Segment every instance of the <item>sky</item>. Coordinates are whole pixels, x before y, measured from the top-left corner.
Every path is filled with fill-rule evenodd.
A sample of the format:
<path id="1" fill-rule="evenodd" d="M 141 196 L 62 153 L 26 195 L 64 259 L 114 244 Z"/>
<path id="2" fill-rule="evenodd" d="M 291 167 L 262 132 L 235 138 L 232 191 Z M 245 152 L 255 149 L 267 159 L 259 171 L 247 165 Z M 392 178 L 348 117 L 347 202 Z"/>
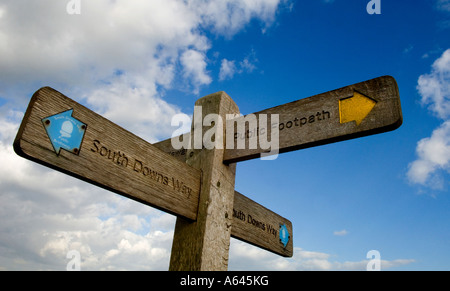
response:
<path id="1" fill-rule="evenodd" d="M 380 0 L 380 14 L 368 14 L 368 0 L 220 0 L 115 0 L 80 1 L 79 7 L 65 0 L 0 0 L 0 270 L 66 270 L 72 249 L 80 254 L 81 270 L 168 270 L 175 222 L 175 217 L 18 157 L 13 151 L 12 144 L 32 93 L 44 86 L 51 87 L 152 143 L 169 138 L 176 127 L 171 126 L 172 117 L 180 113 L 192 115 L 195 101 L 203 96 L 224 90 L 236 103 L 244 115 L 385 75 L 393 76 L 398 83 L 403 115 L 403 126 L 392 132 L 281 154 L 274 161 L 252 160 L 237 164 L 236 190 L 291 221 L 293 225 L 294 257 L 283 258 L 235 239 L 231 240 L 229 270 L 366 270 L 369 250 L 377 250 L 381 256 L 381 270 L 450 270 L 450 0 Z"/>

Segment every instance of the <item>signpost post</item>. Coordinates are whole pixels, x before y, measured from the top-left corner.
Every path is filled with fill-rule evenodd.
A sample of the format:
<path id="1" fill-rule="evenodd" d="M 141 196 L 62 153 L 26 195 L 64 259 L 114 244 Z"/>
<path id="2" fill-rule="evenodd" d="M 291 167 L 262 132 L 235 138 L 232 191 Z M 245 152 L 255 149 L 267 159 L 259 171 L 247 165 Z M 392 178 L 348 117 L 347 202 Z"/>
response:
<path id="1" fill-rule="evenodd" d="M 186 163 L 202 171 L 198 217 L 194 223 L 178 217 L 176 222 L 169 270 L 178 271 L 187 270 L 196 271 L 215 270 L 220 271 L 227 270 L 234 198 L 234 191 L 236 164 L 224 165 L 223 160 L 223 149 L 214 148 L 210 150 L 189 150 Z M 230 113 L 239 113 L 238 107 L 230 97 L 222 91 L 199 99 L 194 105 L 202 107 L 202 116 L 195 117 L 192 127 L 203 127 L 203 118 L 209 114 L 216 114 L 217 120 L 211 122 L 207 129 L 214 131 L 214 140 L 224 135 L 224 129 L 213 125 L 219 119 Z M 199 120 L 201 124 L 196 124 L 195 120 Z"/>
<path id="2" fill-rule="evenodd" d="M 252 135 L 266 134 L 270 136 L 272 129 L 279 132 L 276 152 L 285 152 L 369 135 L 396 129 L 403 123 L 397 84 L 391 76 L 378 78 L 261 111 L 255 114 L 256 118 L 276 115 L 279 122 L 271 123 L 264 129 L 258 121 L 254 129 L 245 116 L 227 121 L 227 115 L 239 113 L 238 107 L 226 93 L 220 92 L 199 99 L 195 104 L 202 107 L 201 116 L 194 117 L 191 133 L 200 128 L 205 129 L 211 142 L 218 142 L 219 147 L 205 148 L 174 149 L 170 139 L 153 145 L 52 89 L 47 87 L 38 90 L 32 98 L 14 142 L 14 149 L 18 155 L 177 216 L 169 270 L 226 270 L 228 265 L 228 253 L 231 236 L 285 257 L 293 256 L 293 231 L 291 222 L 234 190 L 236 163 L 258 157 L 267 152 L 267 147 L 262 146 L 239 148 L 238 139 L 243 139 L 248 146 Z M 231 140 L 226 141 L 228 127 L 223 126 L 222 119 L 236 128 L 248 122 L 246 129 L 233 131 L 232 147 L 227 147 Z M 205 126 L 204 119 L 210 120 Z"/>

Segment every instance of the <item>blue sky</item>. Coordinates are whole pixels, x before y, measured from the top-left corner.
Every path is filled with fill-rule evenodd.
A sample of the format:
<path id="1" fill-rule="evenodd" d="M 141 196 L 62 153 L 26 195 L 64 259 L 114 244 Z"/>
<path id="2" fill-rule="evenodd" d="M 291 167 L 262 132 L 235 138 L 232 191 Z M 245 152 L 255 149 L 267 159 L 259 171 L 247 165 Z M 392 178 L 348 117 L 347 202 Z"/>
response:
<path id="1" fill-rule="evenodd" d="M 379 250 L 384 270 L 450 270 L 450 211 L 450 50 L 450 0 L 408 1 L 381 0 L 381 15 L 369 15 L 366 10 L 367 1 L 287 1 L 269 0 L 247 1 L 167 1 L 81 1 L 81 15 L 68 15 L 65 1 L 43 0 L 37 5 L 31 1 L 13 0 L 0 3 L 0 198 L 3 206 L 0 212 L 0 268 L 10 270 L 65 269 L 67 252 L 74 249 L 81 253 L 82 269 L 135 269 L 167 270 L 175 217 L 163 213 L 19 158 L 12 152 L 12 142 L 32 93 L 43 86 L 51 86 L 151 142 L 168 138 L 176 128 L 170 126 L 171 117 L 178 113 L 192 114 L 195 100 L 216 91 L 226 91 L 239 106 L 241 113 L 247 114 L 384 75 L 392 75 L 398 81 L 404 121 L 397 131 L 283 154 L 273 161 L 252 160 L 237 164 L 236 190 L 292 221 L 294 230 L 294 258 L 285 259 L 232 239 L 229 270 L 366 270 L 368 250 Z"/>

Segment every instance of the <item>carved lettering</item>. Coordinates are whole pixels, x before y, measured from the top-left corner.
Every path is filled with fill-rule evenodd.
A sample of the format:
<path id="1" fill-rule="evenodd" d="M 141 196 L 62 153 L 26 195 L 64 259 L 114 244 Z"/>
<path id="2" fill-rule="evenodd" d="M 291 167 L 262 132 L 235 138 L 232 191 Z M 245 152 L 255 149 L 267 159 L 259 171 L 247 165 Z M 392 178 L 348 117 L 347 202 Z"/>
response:
<path id="1" fill-rule="evenodd" d="M 123 153 L 121 154 L 119 150 L 118 155 L 118 157 L 116 162 L 119 166 L 120 165 L 124 167 L 127 167 L 128 165 L 128 161 L 129 161 L 125 154 Z"/>
<path id="2" fill-rule="evenodd" d="M 268 225 L 267 230 L 268 232 L 276 237 L 277 235 L 277 231 L 272 225 Z"/>
<path id="3" fill-rule="evenodd" d="M 96 149 L 94 150 L 95 149 L 91 149 L 91 151 L 96 153 L 97 152 L 99 151 L 99 147 L 100 141 L 96 140 L 94 140 L 94 145 Z"/>
<path id="4" fill-rule="evenodd" d="M 135 158 L 128 157 L 125 153 L 111 149 L 106 145 L 102 144 L 99 140 L 94 140 L 92 146 L 90 150 L 103 158 L 107 159 L 111 161 L 115 164 L 122 167 L 126 168 L 130 165 L 131 170 L 138 174 L 139 174 L 156 182 L 166 186 L 171 187 L 176 191 L 184 195 L 189 199 L 192 195 L 193 189 L 187 186 L 184 182 L 177 179 L 158 172 L 151 168 L 151 166 L 146 164 L 143 160 Z M 172 185 L 169 184 L 172 182 Z"/>
<path id="5" fill-rule="evenodd" d="M 169 154 L 175 157 L 181 156 L 185 156 L 187 152 L 187 150 L 183 148 L 184 149 L 181 149 L 177 151 L 173 151 L 169 152 Z"/>
<path id="6" fill-rule="evenodd" d="M 105 157 L 110 160 L 114 163 L 118 165 L 123 167 L 127 167 L 128 165 L 129 160 L 127 156 L 119 151 L 118 152 L 107 148 L 106 146 L 102 145 L 100 141 L 94 139 L 93 144 L 93 148 L 91 148 L 91 152 L 98 153 L 100 156 Z"/>
<path id="7" fill-rule="evenodd" d="M 264 223 L 255 219 L 249 214 L 248 217 L 247 222 L 255 226 L 256 227 L 263 229 L 261 230 L 266 230 L 266 227 Z"/>
<path id="8" fill-rule="evenodd" d="M 240 219 L 240 220 L 245 221 L 245 215 L 242 211 L 238 211 L 234 209 L 233 210 L 233 217 Z"/>
<path id="9" fill-rule="evenodd" d="M 266 223 L 260 220 L 253 215 L 249 214 L 245 214 L 243 211 L 239 210 L 233 209 L 233 217 L 264 231 L 277 238 L 278 232 L 278 230 L 272 225 L 268 223 Z"/>
<path id="10" fill-rule="evenodd" d="M 139 173 L 142 172 L 142 162 L 141 162 L 137 160 L 136 159 L 134 165 L 133 170 Z"/>
<path id="11" fill-rule="evenodd" d="M 329 111 L 322 110 L 322 112 L 317 112 L 308 116 L 300 117 L 302 118 L 296 117 L 294 118 L 296 119 L 285 121 L 287 122 L 280 122 L 279 125 L 279 130 L 281 131 L 285 129 L 290 129 L 298 127 L 301 128 L 308 125 L 308 124 L 312 124 L 317 122 L 326 120 L 331 118 L 331 115 Z"/>

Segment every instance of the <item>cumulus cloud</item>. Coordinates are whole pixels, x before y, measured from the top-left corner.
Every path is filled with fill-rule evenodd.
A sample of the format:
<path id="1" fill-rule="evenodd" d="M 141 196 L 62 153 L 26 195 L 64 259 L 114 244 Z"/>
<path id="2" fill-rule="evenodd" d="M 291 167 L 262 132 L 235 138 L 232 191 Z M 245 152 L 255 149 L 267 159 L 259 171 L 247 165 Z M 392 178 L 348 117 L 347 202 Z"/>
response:
<path id="1" fill-rule="evenodd" d="M 365 271 L 369 262 L 366 258 L 366 251 L 361 253 L 362 260 L 358 261 L 350 261 L 340 262 L 334 259 L 332 255 L 320 252 L 308 251 L 298 247 L 294 248 L 294 254 L 292 258 L 284 258 L 247 244 L 233 239 L 230 249 L 229 270 L 252 270 L 265 271 L 269 270 L 286 271 L 342 271 L 346 270 L 351 271 Z M 382 260 L 381 261 L 381 270 L 385 270 L 413 263 L 415 261 L 410 259 Z"/>
<path id="2" fill-rule="evenodd" d="M 425 138 L 419 141 L 416 148 L 418 158 L 409 165 L 408 177 L 411 182 L 430 187 L 434 189 L 444 189 L 446 182 L 445 176 L 450 172 L 450 49 L 448 49 L 433 63 L 431 72 L 420 76 L 418 82 L 417 88 L 421 97 L 421 101 L 424 106 L 428 106 L 429 110 L 437 117 L 444 121 L 438 128 L 434 130 L 430 137 Z"/>
<path id="3" fill-rule="evenodd" d="M 219 80 L 222 81 L 224 80 L 233 78 L 233 77 L 236 72 L 236 68 L 235 61 L 230 61 L 226 59 L 223 59 L 221 65 L 219 76 Z"/>
<path id="4" fill-rule="evenodd" d="M 224 59 L 222 60 L 219 75 L 219 81 L 229 80 L 233 78 L 235 74 L 252 73 L 256 68 L 255 64 L 258 60 L 256 59 L 256 55 L 253 49 L 250 54 L 237 64 L 235 60 L 229 61 L 231 60 Z"/>
<path id="5" fill-rule="evenodd" d="M 445 185 L 445 180 L 440 171 L 450 173 L 450 120 L 443 123 L 440 127 L 433 131 L 432 135 L 419 141 L 416 150 L 418 156 L 417 160 L 410 164 L 408 175 L 409 179 L 415 183 L 417 183 L 428 186 L 434 189 L 443 189 Z"/>
<path id="6" fill-rule="evenodd" d="M 230 37 L 239 31 L 253 18 L 259 19 L 263 25 L 263 31 L 275 21 L 275 12 L 281 2 L 287 2 L 289 1 L 277 0 L 233 0 L 219 1 L 197 0 L 187 0 L 188 6 L 192 8 L 198 14 L 202 16 L 205 26 L 210 28 L 214 32 L 225 35 Z"/>
<path id="7" fill-rule="evenodd" d="M 135 124 L 145 124 L 146 131 L 136 133 L 152 140 L 162 136 L 167 138 L 170 125 L 158 126 L 150 120 L 166 120 L 168 114 L 180 113 L 175 105 L 162 102 L 165 89 L 171 89 L 182 83 L 182 89 L 197 94 L 201 88 L 211 83 L 213 79 L 208 70 L 209 61 L 207 55 L 212 45 L 205 30 L 218 36 L 231 37 L 254 19 L 260 20 L 262 27 L 267 27 L 274 21 L 277 10 L 284 0 L 254 0 L 248 1 L 226 0 L 222 1 L 194 0 L 185 1 L 179 0 L 123 0 L 111 1 L 107 0 L 81 1 L 81 15 L 69 15 L 66 10 L 67 1 L 51 0 L 34 1 L 18 0 L 6 0 L 0 6 L 0 97 L 11 100 L 21 107 L 25 105 L 32 93 L 42 86 L 52 86 L 78 101 L 85 100 L 92 109 L 104 115 L 117 118 L 113 120 L 126 128 L 135 129 Z M 150 108 L 157 108 L 146 115 L 144 111 Z M 125 103 L 128 99 L 138 102 L 137 104 Z"/>
<path id="8" fill-rule="evenodd" d="M 148 98 L 153 94 L 157 94 L 151 89 L 143 86 L 131 88 L 125 79 L 124 81 L 122 76 L 112 83 L 91 91 L 90 95 L 86 97 L 86 101 L 93 107 L 95 107 L 97 112 L 106 118 L 113 121 L 118 124 L 123 126 L 128 130 L 140 136 L 150 142 L 156 142 L 158 136 L 170 136 L 173 129 L 170 125 L 172 116 L 181 113 L 180 109 L 175 105 L 171 105 L 161 98 Z"/>
<path id="9" fill-rule="evenodd" d="M 193 50 L 188 50 L 182 54 L 180 60 L 183 66 L 183 74 L 186 79 L 190 79 L 192 84 L 194 87 L 194 92 L 197 93 L 199 92 L 199 87 L 203 85 L 207 85 L 211 83 L 212 79 L 206 70 L 207 64 L 205 60 L 205 55 L 199 51 Z"/>
<path id="10" fill-rule="evenodd" d="M 421 96 L 421 101 L 423 105 L 427 105 L 430 110 L 439 118 L 445 120 L 450 118 L 450 48 L 442 54 L 442 56 L 435 61 L 432 66 L 432 70 L 430 74 L 420 75 L 417 88 Z"/>

